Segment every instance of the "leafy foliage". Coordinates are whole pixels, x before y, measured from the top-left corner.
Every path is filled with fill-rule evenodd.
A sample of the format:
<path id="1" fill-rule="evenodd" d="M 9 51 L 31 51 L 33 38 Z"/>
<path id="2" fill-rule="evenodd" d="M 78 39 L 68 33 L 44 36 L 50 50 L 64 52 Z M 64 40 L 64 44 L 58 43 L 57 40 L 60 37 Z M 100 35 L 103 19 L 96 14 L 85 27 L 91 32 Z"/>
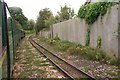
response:
<path id="1" fill-rule="evenodd" d="M 117 3 L 111 2 L 95 2 L 97 3 L 90 4 L 86 4 L 81 7 L 78 12 L 78 17 L 83 18 L 81 19 L 86 19 L 84 20 L 88 23 L 87 24 L 91 25 L 92 24 L 97 20 L 100 15 L 103 16 L 105 13 L 106 15 L 107 9 L 116 4 Z"/>
<path id="2" fill-rule="evenodd" d="M 86 38 L 86 46 L 89 46 L 90 42 L 90 25 L 87 29 Z"/>
<path id="3" fill-rule="evenodd" d="M 47 8 L 40 10 L 39 15 L 36 22 L 35 27 L 36 33 L 37 33 L 41 30 L 46 29 L 44 28 L 49 28 L 50 26 L 53 22 L 52 23 L 53 16 L 52 12 L 48 9 L 50 8 Z"/>
<path id="4" fill-rule="evenodd" d="M 27 29 L 27 20 L 28 20 L 24 15 L 21 8 L 17 7 L 9 7 L 11 13 L 15 20 L 21 25 L 23 29 Z"/>
<path id="5" fill-rule="evenodd" d="M 62 8 L 61 6 L 60 12 L 56 12 L 59 14 L 55 16 L 56 22 L 61 22 L 67 20 L 72 19 L 74 15 L 74 9 L 72 9 L 68 6 L 67 5 L 66 3 Z"/>
<path id="6" fill-rule="evenodd" d="M 55 23 L 55 19 L 54 16 L 50 16 L 47 20 L 45 20 L 46 29 L 47 27 L 49 29 L 51 25 Z"/>
<path id="7" fill-rule="evenodd" d="M 35 25 L 35 24 L 34 20 L 31 19 L 30 21 L 29 19 L 27 23 L 29 24 L 27 25 L 29 30 L 33 30 Z"/>
<path id="8" fill-rule="evenodd" d="M 22 27 L 20 23 L 16 21 L 15 22 L 15 27 L 21 29 L 22 29 Z"/>
<path id="9" fill-rule="evenodd" d="M 101 48 L 101 44 L 102 40 L 100 36 L 98 36 L 97 43 L 97 48 Z"/>

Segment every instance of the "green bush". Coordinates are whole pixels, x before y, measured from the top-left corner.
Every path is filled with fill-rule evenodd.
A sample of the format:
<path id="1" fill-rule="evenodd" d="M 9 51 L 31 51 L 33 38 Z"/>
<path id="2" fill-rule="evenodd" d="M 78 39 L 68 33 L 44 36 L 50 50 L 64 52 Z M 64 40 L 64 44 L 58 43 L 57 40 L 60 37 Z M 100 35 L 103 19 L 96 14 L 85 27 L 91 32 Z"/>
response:
<path id="1" fill-rule="evenodd" d="M 56 40 L 60 40 L 59 36 L 58 38 L 58 33 L 55 37 L 55 38 L 52 39 Z"/>
<path id="2" fill-rule="evenodd" d="M 61 51 L 65 51 L 71 46 L 73 46 L 71 45 L 73 44 L 68 41 L 58 41 L 56 44 L 56 48 Z"/>
<path id="3" fill-rule="evenodd" d="M 86 46 L 89 46 L 90 42 L 90 25 L 87 29 L 86 38 Z"/>
<path id="4" fill-rule="evenodd" d="M 72 46 L 68 48 L 67 53 L 69 54 L 82 56 L 90 60 L 104 61 L 105 61 L 106 56 L 105 52 L 101 51 L 103 50 L 98 49 L 94 49 L 87 46 L 81 46 L 83 47 L 79 46 Z"/>
<path id="5" fill-rule="evenodd" d="M 107 64 L 114 65 L 118 66 L 118 60 L 114 58 L 108 58 L 106 61 Z"/>
<path id="6" fill-rule="evenodd" d="M 107 54 L 100 49 L 96 49 L 96 57 L 95 55 L 96 59 L 96 60 L 101 61 L 105 61 L 106 55 Z"/>
<path id="7" fill-rule="evenodd" d="M 82 8 L 81 6 L 78 12 L 78 17 L 81 17 L 79 18 L 86 19 L 84 20 L 88 23 L 87 24 L 91 25 L 92 24 L 97 20 L 100 15 L 103 16 L 105 13 L 106 15 L 106 13 L 108 9 L 109 8 L 117 3 L 114 2 L 95 2 L 97 3 L 83 5 Z"/>

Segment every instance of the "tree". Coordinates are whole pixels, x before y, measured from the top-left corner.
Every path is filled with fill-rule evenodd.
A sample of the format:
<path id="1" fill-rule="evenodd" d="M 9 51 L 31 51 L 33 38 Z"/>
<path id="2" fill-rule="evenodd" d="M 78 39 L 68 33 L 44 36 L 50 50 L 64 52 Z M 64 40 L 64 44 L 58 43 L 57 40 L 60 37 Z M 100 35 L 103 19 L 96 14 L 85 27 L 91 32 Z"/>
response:
<path id="1" fill-rule="evenodd" d="M 55 23 L 55 19 L 54 16 L 50 16 L 46 21 L 45 19 L 45 24 L 47 28 L 48 29 L 49 29 L 51 25 Z"/>
<path id="2" fill-rule="evenodd" d="M 30 19 L 32 20 L 28 20 L 28 28 L 29 30 L 33 30 L 35 25 L 35 24 L 34 20 Z"/>
<path id="3" fill-rule="evenodd" d="M 56 16 L 56 20 L 58 20 L 55 22 L 61 22 L 67 20 L 72 19 L 74 15 L 74 9 L 72 9 L 65 4 L 63 7 L 62 6 L 60 12 L 56 12 L 59 14 Z"/>
<path id="4" fill-rule="evenodd" d="M 40 9 L 39 15 L 36 22 L 35 27 L 36 33 L 37 33 L 41 30 L 48 28 L 49 28 L 52 23 L 50 19 L 53 19 L 53 15 L 51 11 L 50 12 L 49 8 L 45 8 L 41 10 Z"/>
<path id="5" fill-rule="evenodd" d="M 27 22 L 28 20 L 24 15 L 21 8 L 17 7 L 9 7 L 11 13 L 15 20 L 21 25 L 23 29 L 27 29 Z"/>

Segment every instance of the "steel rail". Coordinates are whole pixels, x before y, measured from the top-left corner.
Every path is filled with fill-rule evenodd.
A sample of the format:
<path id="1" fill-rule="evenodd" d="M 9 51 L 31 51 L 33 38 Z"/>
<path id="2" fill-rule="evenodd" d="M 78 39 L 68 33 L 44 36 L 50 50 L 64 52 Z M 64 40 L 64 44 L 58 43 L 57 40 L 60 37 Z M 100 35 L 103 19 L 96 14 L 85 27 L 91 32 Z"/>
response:
<path id="1" fill-rule="evenodd" d="M 63 59 L 59 57 L 53 53 L 49 51 L 45 48 L 33 40 L 31 36 L 29 38 L 30 43 L 35 47 L 35 45 L 33 45 L 33 43 L 40 47 L 40 48 L 44 49 L 46 51 L 49 53 L 53 56 L 66 63 L 68 65 L 75 69 L 74 70 L 76 70 L 76 71 L 81 73 L 81 75 L 84 75 L 87 76 L 89 80 L 95 80 L 95 78 L 85 72 L 77 68 L 77 67 L 74 66 L 75 66 L 67 62 L 68 62 Z M 62 69 L 62 72 L 65 71 L 64 73 L 70 77 L 71 79 L 75 79 L 75 78 L 73 78 L 69 73 L 64 70 L 63 68 L 60 67 L 55 61 L 51 59 L 47 55 L 44 54 L 44 52 L 41 52 L 41 50 L 37 48 L 37 50 L 39 50 L 39 52 L 41 52 L 45 56 L 49 58 L 49 60 L 54 64 L 61 70 Z M 32 43 L 32 42 L 34 42 Z M 58 66 L 59 66 L 59 67 Z"/>
<path id="2" fill-rule="evenodd" d="M 70 75 L 57 64 L 51 59 L 49 58 L 42 52 L 33 44 L 35 43 L 32 43 L 32 39 L 31 41 L 29 37 L 29 40 L 33 47 L 36 49 L 47 58 L 58 68 L 61 70 L 59 71 L 62 71 L 66 76 L 70 77 L 70 79 L 74 80 L 74 78 Z"/>

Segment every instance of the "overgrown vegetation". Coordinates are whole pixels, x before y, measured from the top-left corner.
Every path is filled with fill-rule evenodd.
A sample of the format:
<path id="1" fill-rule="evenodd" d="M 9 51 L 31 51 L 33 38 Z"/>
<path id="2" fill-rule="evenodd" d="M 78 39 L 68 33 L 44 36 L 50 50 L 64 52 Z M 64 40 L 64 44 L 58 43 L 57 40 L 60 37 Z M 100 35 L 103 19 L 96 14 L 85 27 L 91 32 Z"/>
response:
<path id="1" fill-rule="evenodd" d="M 112 76 L 117 76 L 117 72 L 115 72 L 111 70 L 106 70 L 108 71 L 104 72 Z"/>
<path id="2" fill-rule="evenodd" d="M 21 8 L 19 7 L 9 7 L 10 11 L 11 14 L 15 21 L 15 27 L 18 28 L 26 30 L 33 30 L 35 24 L 34 20 L 28 20 L 28 19 L 23 13 Z M 11 16 L 10 18 L 9 16 L 8 21 L 9 26 L 11 22 L 10 23 L 11 19 Z"/>
<path id="3" fill-rule="evenodd" d="M 100 36 L 98 36 L 97 41 L 97 48 L 101 48 L 101 46 L 102 40 Z"/>
<path id="4" fill-rule="evenodd" d="M 89 66 L 85 66 L 84 69 L 87 73 L 89 70 L 91 70 L 91 67 Z"/>
<path id="5" fill-rule="evenodd" d="M 81 19 L 86 19 L 84 20 L 88 23 L 87 24 L 91 25 L 92 24 L 97 20 L 100 15 L 102 16 L 105 15 L 108 9 L 109 8 L 117 3 L 113 2 L 95 2 L 97 3 L 89 4 L 89 3 L 84 5 L 81 7 L 80 8 L 78 12 L 78 17 L 83 18 Z"/>
<path id="6" fill-rule="evenodd" d="M 97 20 L 100 15 L 101 17 L 105 15 L 108 9 L 109 8 L 117 3 L 113 2 L 95 2 L 97 3 L 93 3 L 91 4 L 87 3 L 85 4 L 81 7 L 80 8 L 78 12 L 78 17 L 84 19 L 85 19 L 86 23 L 90 26 L 87 27 L 86 40 L 86 46 L 89 46 L 90 42 L 90 32 L 91 26 L 89 25 L 91 25 Z M 99 38 L 98 37 L 97 44 L 97 48 L 100 48 L 101 46 L 101 40 L 103 39 Z"/>
<path id="7" fill-rule="evenodd" d="M 39 11 L 39 15 L 36 22 L 35 27 L 36 34 L 40 31 L 47 28 L 48 30 L 50 28 L 50 24 L 51 26 L 54 22 L 53 14 L 52 13 L 49 9 L 50 8 L 45 8 Z"/>
<path id="8" fill-rule="evenodd" d="M 88 46 L 83 46 L 79 44 L 77 44 L 67 41 L 62 41 L 58 38 L 60 37 L 55 37 L 54 39 L 50 39 L 46 38 L 48 39 L 44 38 L 40 38 L 40 41 L 44 41 L 49 44 L 49 45 L 54 47 L 56 49 L 54 50 L 63 51 L 67 54 L 81 56 L 87 59 L 92 60 L 98 61 L 109 64 L 113 65 L 117 65 L 117 60 L 116 59 L 112 59 L 106 55 L 106 53 L 102 50 L 99 48 L 94 49 Z"/>
<path id="9" fill-rule="evenodd" d="M 67 20 L 72 19 L 75 14 L 74 13 L 74 9 L 73 9 L 66 4 L 65 5 L 60 7 L 60 11 L 58 12 L 56 13 L 58 13 L 55 17 L 55 21 L 56 23 L 61 22 Z"/>
<path id="10" fill-rule="evenodd" d="M 120 24 L 119 22 L 118 31 L 118 35 L 120 35 Z"/>
<path id="11" fill-rule="evenodd" d="M 90 27 L 91 26 L 87 27 L 86 39 L 86 46 L 89 46 L 90 42 Z"/>

